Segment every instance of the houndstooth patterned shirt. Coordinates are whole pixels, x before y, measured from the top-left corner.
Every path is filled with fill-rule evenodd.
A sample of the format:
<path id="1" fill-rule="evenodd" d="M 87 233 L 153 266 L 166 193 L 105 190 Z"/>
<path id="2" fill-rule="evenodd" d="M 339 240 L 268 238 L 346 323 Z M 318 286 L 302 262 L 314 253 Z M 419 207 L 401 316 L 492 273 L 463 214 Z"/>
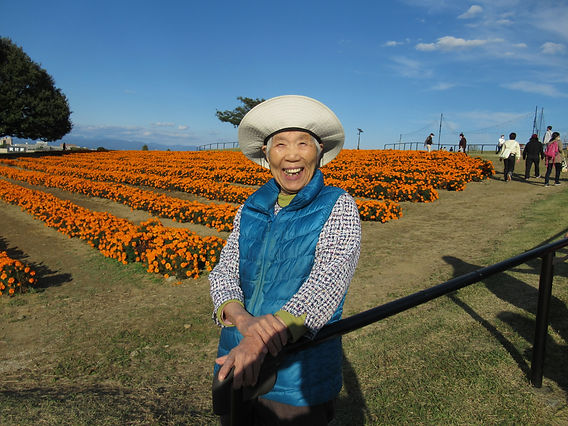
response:
<path id="1" fill-rule="evenodd" d="M 304 325 L 308 330 L 305 336 L 312 338 L 329 320 L 339 305 L 347 291 L 355 270 L 360 254 L 361 229 L 359 213 L 354 199 L 345 192 L 337 200 L 328 219 L 322 229 L 316 246 L 314 262 L 310 275 L 300 288 L 281 309 L 297 317 L 306 314 Z M 218 325 L 223 326 L 218 319 L 217 312 L 224 303 L 230 300 L 237 300 L 244 304 L 244 299 L 239 280 L 239 245 L 241 206 L 234 219 L 234 227 L 220 256 L 220 260 L 209 276 L 211 286 L 210 291 L 214 306 L 213 318 Z M 283 208 L 276 203 L 275 215 Z"/>

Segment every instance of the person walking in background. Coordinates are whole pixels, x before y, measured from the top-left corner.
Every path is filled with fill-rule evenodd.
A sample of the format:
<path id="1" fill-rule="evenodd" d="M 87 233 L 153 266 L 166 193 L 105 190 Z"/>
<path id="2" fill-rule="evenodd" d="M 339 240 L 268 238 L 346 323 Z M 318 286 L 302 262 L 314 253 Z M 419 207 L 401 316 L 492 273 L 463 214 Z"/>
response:
<path id="1" fill-rule="evenodd" d="M 500 154 L 500 158 L 504 163 L 504 180 L 507 182 L 511 181 L 514 170 L 515 164 L 515 160 L 520 162 L 521 154 L 520 147 L 517 141 L 515 140 L 517 135 L 513 132 L 514 133 L 510 133 L 508 140 L 504 142 Z"/>
<path id="2" fill-rule="evenodd" d="M 562 169 L 562 165 L 563 157 L 560 147 L 561 146 L 560 135 L 558 132 L 553 132 L 551 136 L 551 140 L 547 145 L 545 151 L 545 162 L 547 169 L 545 176 L 544 186 L 547 187 L 549 186 L 549 181 L 553 166 L 555 167 L 555 185 L 560 185 L 560 174 Z"/>
<path id="3" fill-rule="evenodd" d="M 502 134 L 498 140 L 498 144 L 496 149 L 496 153 L 499 153 L 500 150 L 505 141 L 504 134 Z"/>
<path id="4" fill-rule="evenodd" d="M 551 141 L 552 135 L 552 126 L 548 126 L 542 141 L 545 149 L 546 147 L 546 145 Z"/>
<path id="5" fill-rule="evenodd" d="M 539 165 L 540 159 L 544 159 L 544 154 L 543 147 L 542 143 L 538 139 L 538 135 L 534 133 L 527 144 L 526 144 L 522 154 L 524 159 L 526 160 L 525 171 L 525 179 L 529 179 L 530 171 L 533 163 L 535 170 L 535 178 L 540 178 Z"/>
<path id="6" fill-rule="evenodd" d="M 424 143 L 425 147 L 426 147 L 428 152 L 431 152 L 431 148 L 432 146 L 434 133 L 430 133 L 426 139 Z"/>
<path id="7" fill-rule="evenodd" d="M 466 153 L 467 140 L 466 139 L 463 133 L 460 133 L 459 146 L 459 151 L 465 153 Z"/>

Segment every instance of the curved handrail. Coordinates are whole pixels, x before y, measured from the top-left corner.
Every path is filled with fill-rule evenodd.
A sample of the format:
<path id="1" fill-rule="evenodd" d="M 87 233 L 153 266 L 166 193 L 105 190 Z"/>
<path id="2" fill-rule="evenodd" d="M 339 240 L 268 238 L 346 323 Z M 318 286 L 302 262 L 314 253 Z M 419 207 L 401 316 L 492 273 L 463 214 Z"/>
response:
<path id="1" fill-rule="evenodd" d="M 537 247 L 518 255 L 500 262 L 454 278 L 433 287 L 412 294 L 327 325 L 320 330 L 314 339 L 310 340 L 305 338 L 286 346 L 275 359 L 268 355 L 261 368 L 260 378 L 257 386 L 235 391 L 236 397 L 232 388 L 232 372 L 223 381 L 219 381 L 215 374 L 213 385 L 213 407 L 216 414 L 227 414 L 231 406 L 240 399 L 246 400 L 260 395 L 259 388 L 267 388 L 267 382 L 273 382 L 276 371 L 284 358 L 288 355 L 311 347 L 369 325 L 480 281 L 495 274 L 505 271 L 535 258 L 543 257 L 539 291 L 539 302 L 537 314 L 537 328 L 535 335 L 532 365 L 532 381 L 535 387 L 540 387 L 542 382 L 542 366 L 544 355 L 544 345 L 548 323 L 548 304 L 546 297 L 550 298 L 550 290 L 552 283 L 552 268 L 553 258 L 556 251 L 568 245 L 568 238 L 564 238 L 557 241 Z"/>

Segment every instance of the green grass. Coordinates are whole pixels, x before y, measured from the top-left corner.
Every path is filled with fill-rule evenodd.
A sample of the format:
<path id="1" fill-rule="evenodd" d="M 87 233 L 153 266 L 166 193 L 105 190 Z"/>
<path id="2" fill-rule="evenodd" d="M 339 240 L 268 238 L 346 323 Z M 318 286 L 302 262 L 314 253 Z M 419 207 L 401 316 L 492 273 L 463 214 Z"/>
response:
<path id="1" fill-rule="evenodd" d="M 548 340 L 543 389 L 534 389 L 529 379 L 540 263 L 535 260 L 444 297 L 385 320 L 344 338 L 347 371 L 346 384 L 339 398 L 337 424 L 554 424 L 565 419 L 568 382 L 568 360 L 566 356 L 568 332 L 568 312 L 566 306 L 568 299 L 568 269 L 564 263 L 557 264 L 550 321 L 551 336 Z M 564 191 L 534 204 L 524 212 L 517 228 L 508 233 L 499 249 L 485 259 L 479 259 L 479 265 L 454 264 L 457 275 L 520 253 L 567 232 L 564 210 L 568 202 L 568 192 Z"/>

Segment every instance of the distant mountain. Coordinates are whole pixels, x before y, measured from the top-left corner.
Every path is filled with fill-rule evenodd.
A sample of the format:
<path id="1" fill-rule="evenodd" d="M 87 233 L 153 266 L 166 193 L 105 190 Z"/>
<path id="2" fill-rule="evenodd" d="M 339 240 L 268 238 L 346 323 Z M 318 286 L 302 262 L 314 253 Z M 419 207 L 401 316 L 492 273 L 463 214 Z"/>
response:
<path id="1" fill-rule="evenodd" d="M 191 151 L 199 149 L 195 146 L 191 145 L 169 145 L 139 141 L 129 141 L 117 139 L 91 139 L 76 137 L 65 137 L 63 141 L 83 147 L 94 149 L 101 147 L 112 150 L 141 150 L 144 145 L 148 146 L 149 150 L 158 150 L 165 151 L 169 149 L 173 151 Z"/>
<path id="2" fill-rule="evenodd" d="M 49 143 L 50 146 L 59 146 L 65 143 L 68 145 L 78 145 L 76 146 L 92 149 L 96 149 L 100 147 L 110 150 L 142 150 L 142 147 L 146 144 L 150 150 L 157 150 L 164 151 L 168 150 L 175 151 L 193 151 L 198 149 L 198 146 L 188 145 L 167 145 L 155 143 L 150 143 L 139 141 L 128 141 L 117 139 L 106 138 L 102 139 L 91 139 L 74 136 L 68 136 L 59 141 Z M 34 141 L 22 139 L 13 138 L 14 143 L 34 143 Z"/>

